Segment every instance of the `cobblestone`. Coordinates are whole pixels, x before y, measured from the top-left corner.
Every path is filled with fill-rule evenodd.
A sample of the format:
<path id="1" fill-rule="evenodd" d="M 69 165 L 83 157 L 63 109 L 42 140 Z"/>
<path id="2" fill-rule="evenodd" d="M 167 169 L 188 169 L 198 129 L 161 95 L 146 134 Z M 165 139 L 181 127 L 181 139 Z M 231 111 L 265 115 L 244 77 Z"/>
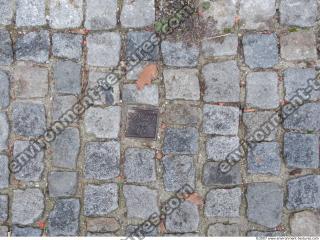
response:
<path id="1" fill-rule="evenodd" d="M 9 185 L 9 174 L 8 161 L 8 157 L 5 155 L 0 155 L 0 189 L 3 189 L 8 187 Z"/>
<path id="2" fill-rule="evenodd" d="M 227 224 L 215 223 L 217 224 L 210 225 L 208 229 L 207 236 L 210 237 L 235 237 L 240 235 L 240 233 L 238 225 L 234 224 Z"/>
<path id="3" fill-rule="evenodd" d="M 31 227 L 20 227 L 16 225 L 14 225 L 12 231 L 12 236 L 17 237 L 40 237 L 42 233 L 42 231 L 40 229 Z"/>
<path id="4" fill-rule="evenodd" d="M 8 216 L 8 196 L 6 195 L 0 195 L 0 222 L 5 222 L 7 220 Z"/>
<path id="5" fill-rule="evenodd" d="M 24 0 L 17 0 L 16 5 L 16 24 L 18 27 L 27 26 L 29 27 L 34 26 L 46 25 L 45 6 L 45 0 L 34 1 Z"/>
<path id="6" fill-rule="evenodd" d="M 77 187 L 77 179 L 78 177 L 76 172 L 50 172 L 48 176 L 48 181 L 49 195 L 52 197 L 63 197 L 72 196 L 76 193 Z"/>
<path id="7" fill-rule="evenodd" d="M 9 106 L 10 98 L 10 92 L 9 94 L 10 88 L 9 88 L 10 86 L 9 77 L 7 73 L 2 71 L 0 71 L 0 109 L 4 109 L 8 107 Z"/>
<path id="8" fill-rule="evenodd" d="M 163 151 L 166 155 L 167 153 L 186 154 L 196 154 L 198 150 L 198 133 L 195 128 L 183 128 L 185 129 L 180 128 L 178 129 L 172 128 L 166 130 L 164 141 Z"/>
<path id="9" fill-rule="evenodd" d="M 214 57 L 229 56 L 233 56 L 237 54 L 238 46 L 238 39 L 237 35 L 233 34 L 232 34 L 225 37 L 221 37 L 216 39 L 210 40 L 212 39 L 207 39 L 202 42 L 202 51 L 204 56 L 207 57 Z"/>
<path id="10" fill-rule="evenodd" d="M 77 34 L 61 33 L 54 33 L 52 37 L 52 52 L 54 56 L 58 57 L 71 59 L 79 61 L 81 59 L 82 53 L 82 46 L 81 46 L 83 38 L 82 36 Z"/>
<path id="11" fill-rule="evenodd" d="M 127 60 L 128 61 L 133 60 L 131 61 L 137 60 L 132 56 L 138 55 L 140 60 L 149 61 L 153 61 L 158 60 L 159 56 L 159 47 L 155 46 L 149 49 L 146 44 L 143 44 L 146 42 L 155 34 L 151 32 L 129 32 L 127 36 L 126 54 Z M 142 46 L 142 50 L 144 57 L 140 57 L 140 55 L 137 51 L 137 49 L 141 48 Z M 150 51 L 145 51 L 145 50 L 149 50 Z"/>
<path id="12" fill-rule="evenodd" d="M 87 220 L 87 230 L 90 232 L 104 232 L 102 233 L 109 232 L 116 232 L 120 227 L 120 225 L 118 221 L 114 218 L 93 218 Z"/>
<path id="13" fill-rule="evenodd" d="M 8 149 L 7 148 L 7 142 L 9 134 L 9 126 L 8 119 L 6 113 L 4 113 L 0 112 L 0 151 Z"/>
<path id="14" fill-rule="evenodd" d="M 7 226 L 0 226 L 0 236 L 3 237 L 7 237 L 8 235 L 8 231 L 9 231 Z"/>
<path id="15" fill-rule="evenodd" d="M 215 137 L 209 138 L 206 144 L 206 148 L 207 156 L 208 160 L 219 161 L 227 160 L 228 155 L 233 151 L 239 147 L 239 138 L 237 137 L 228 137 L 218 136 L 220 137 Z"/>
<path id="16" fill-rule="evenodd" d="M 307 211 L 302 211 L 304 212 L 299 212 L 294 214 L 290 220 L 290 225 L 292 230 L 292 234 L 295 236 L 316 236 L 320 234 L 319 221 L 320 223 L 320 217 L 319 213 L 315 212 Z"/>
<path id="17" fill-rule="evenodd" d="M 191 125 L 196 125 L 199 121 L 200 123 L 201 109 L 199 108 L 187 105 L 179 104 L 169 104 L 171 105 L 166 105 L 165 112 L 165 119 L 168 124 L 172 124 Z"/>
<path id="18" fill-rule="evenodd" d="M 12 23 L 13 13 L 13 2 L 12 2 L 5 0 L 0 0 L 0 24 L 3 25 L 10 25 Z"/>
<path id="19" fill-rule="evenodd" d="M 5 31 L 7 30 L 0 29 L 0 65 L 8 65 L 12 63 L 13 61 L 13 56 L 12 41 L 9 32 Z"/>
<path id="20" fill-rule="evenodd" d="M 239 164 L 234 165 L 230 171 L 226 173 L 221 172 L 219 167 L 219 163 L 215 162 L 209 162 L 204 165 L 203 174 L 203 181 L 204 185 L 208 186 L 221 185 L 235 185 L 240 183 L 241 181 L 240 168 Z"/>
<path id="21" fill-rule="evenodd" d="M 153 105 L 155 106 L 159 105 L 159 91 L 158 86 L 154 84 L 147 86 L 142 90 L 138 90 L 136 85 L 134 84 L 127 84 L 123 86 L 123 91 L 122 96 L 124 103 L 143 104 Z"/>

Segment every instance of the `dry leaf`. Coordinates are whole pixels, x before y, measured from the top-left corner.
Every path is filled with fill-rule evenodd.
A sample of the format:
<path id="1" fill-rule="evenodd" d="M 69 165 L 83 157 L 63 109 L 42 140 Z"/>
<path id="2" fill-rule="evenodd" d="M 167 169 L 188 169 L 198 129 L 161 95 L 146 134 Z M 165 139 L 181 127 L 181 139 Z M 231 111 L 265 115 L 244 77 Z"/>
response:
<path id="1" fill-rule="evenodd" d="M 46 226 L 46 222 L 44 221 L 40 221 L 36 222 L 37 226 L 41 229 L 43 230 Z"/>
<path id="2" fill-rule="evenodd" d="M 286 231 L 286 228 L 282 225 L 281 224 L 279 225 L 274 229 L 277 231 L 284 231 L 282 232 Z"/>
<path id="3" fill-rule="evenodd" d="M 255 112 L 257 110 L 253 109 L 244 109 L 244 112 L 247 112 L 245 113 L 250 112 Z"/>
<path id="4" fill-rule="evenodd" d="M 162 234 L 166 233 L 166 227 L 165 229 L 164 219 L 161 219 L 160 221 L 159 228 L 160 234 Z"/>
<path id="5" fill-rule="evenodd" d="M 161 160 L 163 156 L 163 153 L 161 151 L 157 151 L 156 154 L 156 158 L 157 160 Z"/>
<path id="6" fill-rule="evenodd" d="M 221 103 L 218 103 L 219 106 L 224 106 L 226 104 L 219 102 Z"/>
<path id="7" fill-rule="evenodd" d="M 240 20 L 240 16 L 236 16 L 235 19 L 235 24 L 239 24 Z"/>
<path id="8" fill-rule="evenodd" d="M 86 29 L 74 29 L 69 31 L 72 33 L 75 33 L 83 35 L 87 35 L 88 34 L 90 30 Z"/>
<path id="9" fill-rule="evenodd" d="M 139 77 L 138 81 L 136 83 L 138 90 L 142 90 L 143 89 L 145 85 L 150 85 L 153 79 L 154 79 L 157 77 L 158 71 L 156 64 L 150 64 L 146 66 L 140 74 Z"/>
<path id="10" fill-rule="evenodd" d="M 191 194 L 185 199 L 188 201 L 194 203 L 194 204 L 199 206 L 202 207 L 203 205 L 203 198 L 197 193 L 195 192 Z"/>
<path id="11" fill-rule="evenodd" d="M 162 129 L 164 129 L 168 126 L 164 123 L 161 123 L 160 128 Z"/>

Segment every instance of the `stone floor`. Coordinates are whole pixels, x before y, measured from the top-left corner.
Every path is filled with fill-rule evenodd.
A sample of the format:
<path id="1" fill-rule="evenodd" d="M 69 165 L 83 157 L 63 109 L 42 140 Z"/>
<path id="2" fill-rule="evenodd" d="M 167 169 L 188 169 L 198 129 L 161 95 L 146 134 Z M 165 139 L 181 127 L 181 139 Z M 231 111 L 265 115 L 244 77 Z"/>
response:
<path id="1" fill-rule="evenodd" d="M 316 78 L 319 66 L 319 0 L 203 0 L 200 4 L 196 12 L 169 35 L 157 34 L 162 41 L 133 71 L 126 71 L 130 54 L 153 33 L 155 21 L 167 19 L 186 1 L 150 0 L 0 0 L 0 236 L 38 236 L 42 235 L 111 236 L 122 236 L 130 234 L 154 212 L 158 213 L 168 200 L 185 184 L 191 185 L 204 202 L 187 199 L 172 213 L 164 216 L 160 225 L 146 235 L 238 236 L 320 235 L 320 174 L 319 163 L 320 91 L 313 91 L 306 103 L 284 120 L 284 111 L 298 90 L 306 87 L 308 80 Z M 30 140 L 40 135 L 81 97 L 89 87 L 95 86 L 98 80 L 112 70 L 123 74 L 110 96 L 99 100 L 55 139 L 45 151 L 39 153 L 17 173 L 9 172 L 9 165 L 28 145 Z M 228 174 L 221 173 L 218 166 L 240 143 L 253 144 Z M 150 84 L 139 91 L 135 85 L 139 73 L 148 63 L 157 63 L 160 75 Z M 249 137 L 271 116 L 278 116 L 282 123 L 266 137 L 258 140 Z"/>

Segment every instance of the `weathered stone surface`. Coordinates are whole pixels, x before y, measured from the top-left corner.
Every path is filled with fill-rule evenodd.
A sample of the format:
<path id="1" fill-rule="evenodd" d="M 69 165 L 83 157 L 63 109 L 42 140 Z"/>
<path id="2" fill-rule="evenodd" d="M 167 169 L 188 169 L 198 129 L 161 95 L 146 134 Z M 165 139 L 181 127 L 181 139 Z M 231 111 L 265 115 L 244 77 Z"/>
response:
<path id="1" fill-rule="evenodd" d="M 315 134 L 309 134 L 289 133 L 284 134 L 284 156 L 286 161 L 289 168 L 319 168 L 319 136 Z"/>
<path id="2" fill-rule="evenodd" d="M 45 97 L 48 91 L 48 70 L 42 67 L 34 66 L 27 64 L 20 64 L 15 66 L 13 76 L 13 81 L 15 85 L 15 97 L 20 98 L 34 98 L 38 97 L 41 98 Z"/>
<path id="3" fill-rule="evenodd" d="M 77 99 L 75 96 L 71 95 L 61 96 L 56 95 L 53 97 L 52 106 L 52 115 L 53 121 L 56 121 L 60 119 L 63 115 L 65 113 L 69 110 L 72 110 L 73 105 L 75 105 L 77 101 Z"/>
<path id="4" fill-rule="evenodd" d="M 27 141 L 14 141 L 13 155 L 17 162 L 19 163 L 19 158 L 17 157 L 20 153 L 24 153 L 25 150 L 26 152 L 25 155 L 30 157 L 22 166 L 20 171 L 19 171 L 14 175 L 16 179 L 24 181 L 40 181 L 41 179 L 44 168 L 44 153 L 43 151 L 37 152 L 39 151 L 34 150 L 33 146 L 29 147 L 31 142 Z M 28 151 L 30 155 L 26 154 Z"/>
<path id="5" fill-rule="evenodd" d="M 238 131 L 239 123 L 239 109 L 235 107 L 220 106 L 210 105 L 204 105 L 203 112 L 203 132 L 207 134 L 231 135 L 237 135 Z"/>
<path id="6" fill-rule="evenodd" d="M 205 208 L 204 212 L 206 217 L 227 217 L 232 218 L 241 216 L 239 211 L 241 202 L 241 189 L 239 188 L 234 188 L 232 189 L 218 189 L 210 190 L 207 195 L 206 197 L 205 204 Z"/>
<path id="7" fill-rule="evenodd" d="M 9 203 L 8 200 L 8 196 L 6 195 L 0 195 L 0 222 L 5 222 L 7 220 L 8 216 L 8 207 Z"/>
<path id="8" fill-rule="evenodd" d="M 128 69 L 127 70 L 127 74 L 126 76 L 128 80 L 136 80 L 138 79 L 140 74 L 144 68 L 148 65 L 152 63 L 153 62 L 146 61 L 142 61 L 138 63 L 134 66 L 132 66 Z"/>
<path id="9" fill-rule="evenodd" d="M 291 234 L 294 236 L 319 236 L 320 234 L 320 214 L 317 212 L 306 211 L 302 211 L 302 212 L 295 213 L 290 219 Z"/>
<path id="10" fill-rule="evenodd" d="M 246 92 L 247 90 L 246 102 L 250 107 L 254 107 L 266 109 L 271 109 L 279 107 L 279 100 L 280 102 L 278 91 L 278 75 L 274 72 L 256 72 L 254 73 L 250 73 L 247 77 Z"/>
<path id="11" fill-rule="evenodd" d="M 148 188 L 143 186 L 125 185 L 123 188 L 123 190 L 125 198 L 127 210 L 127 217 L 130 218 L 134 218 L 147 219 L 154 213 L 155 213 L 159 214 L 159 210 L 157 196 L 157 192 Z"/>
<path id="12" fill-rule="evenodd" d="M 99 232 L 103 233 L 108 232 L 114 232 L 120 229 L 120 225 L 116 218 L 90 218 L 86 220 L 87 231 L 92 232 Z"/>
<path id="13" fill-rule="evenodd" d="M 221 37 L 214 39 L 204 39 L 202 42 L 202 52 L 205 57 L 214 57 L 229 56 L 233 56 L 237 54 L 238 46 L 238 38 L 236 34 L 232 34 L 225 37 Z"/>
<path id="14" fill-rule="evenodd" d="M 120 146 L 119 142 L 114 141 L 110 142 L 106 142 L 102 143 L 96 142 L 91 142 L 86 145 L 85 154 L 85 177 L 88 179 L 95 179 L 104 180 L 111 179 L 117 177 L 120 173 Z"/>
<path id="15" fill-rule="evenodd" d="M 165 156 L 162 160 L 164 168 L 164 176 L 163 174 L 165 190 L 167 191 L 171 191 L 172 192 L 180 190 L 181 188 L 187 184 L 193 188 L 194 188 L 195 184 L 196 170 L 195 165 L 193 159 L 193 157 L 182 155 L 184 156 L 172 156 L 168 155 L 170 156 Z"/>
<path id="16" fill-rule="evenodd" d="M 9 134 L 9 124 L 8 119 L 6 113 L 4 113 L 0 112 L 0 151 L 8 149 L 7 148 L 7 142 Z"/>
<path id="17" fill-rule="evenodd" d="M 300 30 L 302 31 L 288 33 L 287 35 L 283 35 L 280 37 L 281 53 L 281 57 L 285 59 L 290 61 L 295 60 L 308 60 L 306 59 L 315 60 L 317 57 L 316 45 L 316 41 L 315 34 L 311 31 L 306 31 Z"/>
<path id="18" fill-rule="evenodd" d="M 13 133 L 24 136 L 38 136 L 43 134 L 46 126 L 45 111 L 44 105 L 36 103 L 28 102 L 14 102 L 12 106 L 13 112 L 12 110 L 13 124 Z"/>
<path id="19" fill-rule="evenodd" d="M 311 27 L 315 25 L 317 17 L 318 10 L 317 9 L 318 5 L 316 0 L 284 0 L 280 2 L 280 20 L 281 24 L 286 25 L 296 26 L 303 27 Z"/>
<path id="20" fill-rule="evenodd" d="M 16 3 L 16 25 L 19 27 L 26 26 L 30 27 L 31 26 L 37 26 L 44 25 L 46 24 L 45 7 L 45 0 L 40 0 L 36 1 L 32 0 L 17 0 Z"/>
<path id="21" fill-rule="evenodd" d="M 119 34 L 114 32 L 107 32 L 105 33 L 95 33 L 91 34 L 87 37 L 88 57 L 87 61 L 89 65 L 93 66 L 108 67 L 114 67 L 118 65 L 120 56 L 121 38 Z"/>
<path id="22" fill-rule="evenodd" d="M 9 174 L 8 161 L 8 157 L 5 155 L 0 155 L 0 189 L 3 189 L 8 187 L 9 185 Z"/>
<path id="23" fill-rule="evenodd" d="M 161 46 L 162 54 L 164 59 L 164 63 L 169 66 L 186 67 L 194 67 L 197 65 L 198 61 L 199 52 L 199 48 L 197 45 L 193 44 L 190 46 L 183 42 L 176 42 L 162 41 Z"/>
<path id="24" fill-rule="evenodd" d="M 76 236 L 79 231 L 79 223 L 80 207 L 80 203 L 78 199 L 61 199 L 57 200 L 53 210 L 50 213 L 48 219 L 48 231 L 50 236 Z"/>
<path id="25" fill-rule="evenodd" d="M 301 210 L 309 208 L 320 209 L 320 175 L 306 175 L 308 176 L 299 177 L 288 181 L 287 185 L 288 189 L 288 195 L 287 208 L 290 209 Z"/>
<path id="26" fill-rule="evenodd" d="M 159 234 L 157 228 L 153 226 L 147 227 L 147 228 L 140 225 L 134 225 L 130 224 L 132 225 L 128 225 L 126 229 L 126 236 L 134 237 L 139 236 L 141 236 L 142 233 L 144 237 L 150 236 L 155 236 L 153 237 L 159 236 Z"/>
<path id="27" fill-rule="evenodd" d="M 201 110 L 200 108 L 188 105 L 180 104 L 169 104 L 165 106 L 165 110 L 164 112 L 165 118 L 164 120 L 169 124 L 194 125 L 196 125 L 200 120 L 201 114 Z"/>
<path id="28" fill-rule="evenodd" d="M 129 0 L 124 0 L 121 14 L 120 19 L 122 26 L 127 27 L 144 27 L 152 24 L 155 20 L 155 4 L 154 0 L 137 0 L 133 2 Z"/>
<path id="29" fill-rule="evenodd" d="M 8 25 L 12 23 L 13 14 L 14 2 L 9 1 L 5 0 L 0 0 L 0 24 L 3 25 Z"/>
<path id="30" fill-rule="evenodd" d="M 79 61 L 81 59 L 82 53 L 82 46 L 81 46 L 83 38 L 82 36 L 78 34 L 62 33 L 54 33 L 52 37 L 52 52 L 54 56 L 58 57 L 71 59 Z"/>
<path id="31" fill-rule="evenodd" d="M 283 191 L 281 187 L 277 184 L 273 183 L 254 183 L 248 185 L 247 194 L 246 196 L 248 204 L 247 215 L 249 220 L 258 224 L 271 228 L 278 226 L 281 222 L 283 203 Z"/>
<path id="32" fill-rule="evenodd" d="M 31 227 L 20 227 L 16 225 L 14 225 L 12 229 L 12 236 L 15 237 L 40 237 L 42 235 L 42 231 L 40 229 Z"/>
<path id="33" fill-rule="evenodd" d="M 92 107 L 86 111 L 84 119 L 85 126 L 87 133 L 93 134 L 98 138 L 117 138 L 119 133 L 120 127 L 120 123 L 121 111 L 120 107 L 116 106 L 113 106 L 105 108 Z"/>
<path id="34" fill-rule="evenodd" d="M 155 105 L 155 106 L 159 105 L 159 94 L 158 85 L 153 84 L 146 86 L 141 90 L 138 90 L 136 85 L 134 84 L 127 84 L 123 86 L 122 95 L 122 99 L 125 103 L 138 104 L 142 104 Z"/>
<path id="35" fill-rule="evenodd" d="M 163 75 L 164 75 L 164 79 L 166 94 L 166 98 L 171 100 L 175 99 L 192 100 L 200 100 L 200 88 L 198 76 L 198 69 L 165 69 Z"/>
<path id="36" fill-rule="evenodd" d="M 117 21 L 117 1 L 111 0 L 88 0 L 86 3 L 86 17 L 85 22 L 84 24 L 87 29 L 97 30 L 108 29 L 116 27 Z"/>
<path id="37" fill-rule="evenodd" d="M 44 209 L 44 196 L 40 189 L 34 188 L 30 188 L 25 190 L 13 190 L 13 199 L 11 211 L 12 213 L 12 223 L 15 224 L 27 225 L 32 224 L 42 216 Z"/>
<path id="38" fill-rule="evenodd" d="M 37 32 L 30 32 L 23 35 L 18 36 L 17 40 L 16 41 L 16 48 L 15 46 L 16 56 L 17 60 L 26 60 L 33 61 L 39 63 L 44 63 L 48 61 L 49 53 L 49 47 L 50 43 L 49 36 L 49 32 L 45 30 L 41 30 Z"/>
<path id="39" fill-rule="evenodd" d="M 244 29 L 258 29 L 262 30 L 265 29 L 269 29 L 272 25 L 272 20 L 276 12 L 276 1 L 274 0 L 265 1 L 263 0 L 241 0 L 240 3 L 240 10 L 241 28 Z"/>
<path id="40" fill-rule="evenodd" d="M 0 110 L 8 107 L 10 102 L 10 94 L 9 89 L 10 85 L 9 81 L 9 77 L 7 73 L 3 71 L 0 71 Z"/>
<path id="41" fill-rule="evenodd" d="M 150 149 L 144 148 L 129 148 L 125 151 L 124 174 L 128 183 L 133 182 L 142 183 L 156 181 L 156 176 L 155 155 L 155 151 Z"/>
<path id="42" fill-rule="evenodd" d="M 172 153 L 179 154 L 196 154 L 198 151 L 198 139 L 199 135 L 197 130 L 194 128 L 168 128 L 165 132 L 163 151 L 166 154 Z"/>
<path id="43" fill-rule="evenodd" d="M 248 33 L 243 38 L 243 42 L 245 62 L 251 69 L 258 68 L 270 68 L 274 66 L 278 63 L 279 59 L 278 54 L 277 38 L 274 33 L 270 34 L 258 34 L 254 33 L 254 34 Z"/>
<path id="44" fill-rule="evenodd" d="M 78 177 L 76 172 L 60 172 L 57 171 L 49 173 L 48 178 L 48 183 L 49 193 L 50 197 L 63 197 L 72 196 L 76 193 L 77 189 L 77 187 Z"/>
<path id="45" fill-rule="evenodd" d="M 283 236 L 287 235 L 283 232 L 277 231 L 270 232 L 254 231 L 249 231 L 247 234 L 247 236 L 254 237 L 270 237 Z"/>
<path id="46" fill-rule="evenodd" d="M 77 161 L 77 157 L 79 152 L 80 146 L 80 139 L 79 130 L 76 128 L 66 128 L 62 133 L 57 136 L 51 147 L 52 147 L 53 156 L 52 161 L 53 166 L 71 169 L 75 169 L 76 167 Z"/>
<path id="47" fill-rule="evenodd" d="M 78 27 L 82 24 L 83 16 L 83 0 L 76 0 L 72 1 L 64 0 L 54 0 L 50 1 L 50 26 L 53 28 L 61 29 L 66 28 L 74 28 Z"/>
<path id="48" fill-rule="evenodd" d="M 238 225 L 234 224 L 229 224 L 215 223 L 217 224 L 210 225 L 207 232 L 207 236 L 210 237 L 239 237 L 240 235 L 240 231 Z"/>
<path id="49" fill-rule="evenodd" d="M 206 147 L 207 159 L 209 160 L 218 161 L 227 160 L 228 155 L 232 152 L 239 147 L 239 138 L 237 137 L 227 137 L 220 136 L 216 137 L 212 137 L 207 140 Z"/>
<path id="50" fill-rule="evenodd" d="M 249 145 L 248 156 L 248 172 L 252 174 L 265 174 L 278 175 L 280 174 L 281 166 L 280 147 L 278 143 L 274 142 L 264 142 L 260 143 L 256 143 L 253 145 Z"/>
<path id="51" fill-rule="evenodd" d="M 13 61 L 13 57 L 12 42 L 9 32 L 3 29 L 0 29 L 0 65 L 10 65 Z"/>
<path id="52" fill-rule="evenodd" d="M 88 185 L 85 187 L 84 194 L 84 215 L 87 216 L 101 216 L 110 213 L 118 208 L 118 189 L 117 184 L 111 183 L 110 184 L 94 185 Z"/>
<path id="53" fill-rule="evenodd" d="M 215 162 L 209 162 L 204 165 L 203 170 L 203 181 L 204 185 L 208 186 L 212 186 L 219 185 L 217 186 L 224 185 L 233 185 L 240 184 L 241 181 L 240 166 L 239 164 L 234 165 L 229 172 L 225 173 L 222 173 L 219 167 L 219 163 Z"/>
<path id="54" fill-rule="evenodd" d="M 175 209 L 172 213 L 167 216 L 165 221 L 165 225 L 167 232 L 172 233 L 182 233 L 193 232 L 197 231 L 200 220 L 199 214 L 197 206 L 190 202 L 186 201 L 181 203 L 179 207 Z"/>

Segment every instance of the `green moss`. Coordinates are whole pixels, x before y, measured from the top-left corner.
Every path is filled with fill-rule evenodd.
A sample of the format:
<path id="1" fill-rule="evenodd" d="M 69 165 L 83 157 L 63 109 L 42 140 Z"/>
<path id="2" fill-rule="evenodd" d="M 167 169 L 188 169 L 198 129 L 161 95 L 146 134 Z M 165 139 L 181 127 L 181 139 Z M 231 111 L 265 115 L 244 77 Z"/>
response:
<path id="1" fill-rule="evenodd" d="M 224 31 L 224 33 L 231 33 L 232 32 L 232 28 L 225 28 Z"/>
<path id="2" fill-rule="evenodd" d="M 202 5 L 202 9 L 206 11 L 207 10 L 210 8 L 210 2 L 203 2 Z"/>
<path id="3" fill-rule="evenodd" d="M 299 30 L 297 28 L 293 27 L 292 27 L 287 30 L 290 32 L 297 32 Z"/>

